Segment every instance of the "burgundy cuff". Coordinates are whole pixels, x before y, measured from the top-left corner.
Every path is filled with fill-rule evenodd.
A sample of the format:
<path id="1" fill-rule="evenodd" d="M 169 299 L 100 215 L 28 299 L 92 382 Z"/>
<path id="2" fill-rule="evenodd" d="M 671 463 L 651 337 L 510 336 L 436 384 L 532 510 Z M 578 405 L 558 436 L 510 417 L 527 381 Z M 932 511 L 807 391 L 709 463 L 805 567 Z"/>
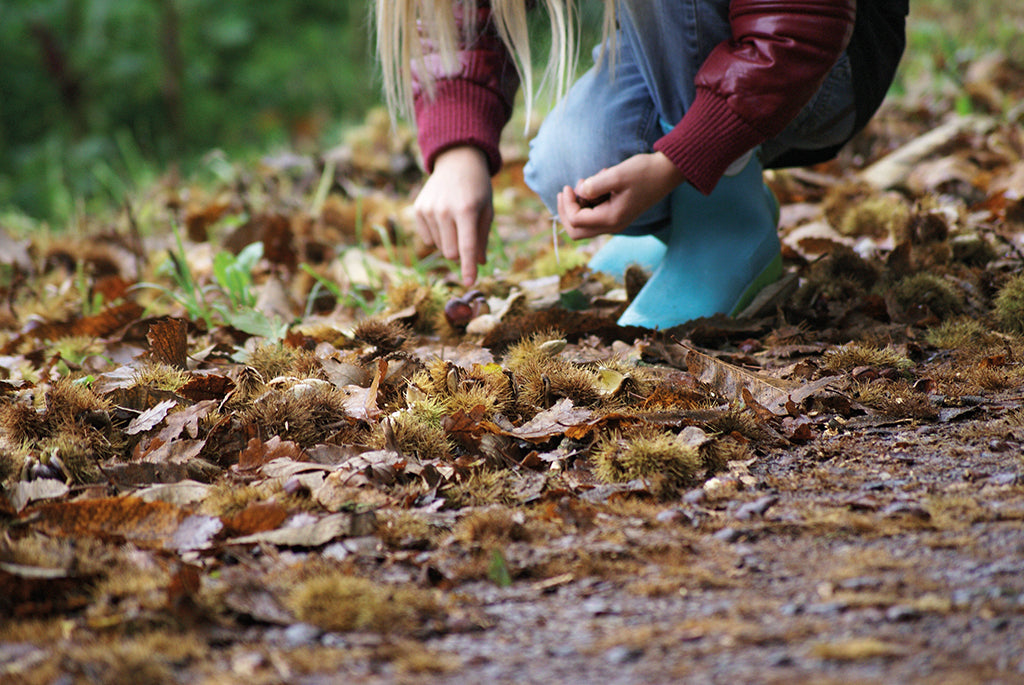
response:
<path id="1" fill-rule="evenodd" d="M 702 193 L 710 194 L 721 177 L 733 161 L 763 142 L 766 138 L 735 113 L 724 100 L 706 89 L 698 88 L 696 99 L 679 123 L 667 134 L 654 143 L 654 149 L 663 153 L 680 169 L 687 180 Z"/>
<path id="2" fill-rule="evenodd" d="M 499 147 L 501 132 L 511 115 L 510 109 L 495 91 L 464 80 L 453 79 L 437 81 L 434 99 L 428 99 L 425 95 L 417 98 L 415 105 L 419 144 L 427 172 L 432 172 L 437 156 L 447 149 L 462 145 L 472 145 L 481 149 L 487 157 L 491 175 L 497 173 L 502 163 Z"/>

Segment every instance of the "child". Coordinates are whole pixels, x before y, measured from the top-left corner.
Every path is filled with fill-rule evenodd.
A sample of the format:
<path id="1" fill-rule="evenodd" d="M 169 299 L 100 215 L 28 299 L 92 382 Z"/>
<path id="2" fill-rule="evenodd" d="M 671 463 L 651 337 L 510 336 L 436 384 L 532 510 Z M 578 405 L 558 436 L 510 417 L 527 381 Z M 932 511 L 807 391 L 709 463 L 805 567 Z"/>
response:
<path id="1" fill-rule="evenodd" d="M 873 116 L 888 89 L 903 50 L 907 0 L 604 0 L 604 38 L 594 52 L 595 65 L 570 87 L 532 140 L 525 178 L 574 239 L 617 233 L 589 262 L 592 269 L 620 275 L 631 262 L 653 270 L 652 275 L 618 323 L 661 329 L 717 313 L 735 314 L 765 285 L 781 275 L 776 202 L 762 181 L 762 168 L 815 163 L 829 159 Z M 471 286 L 484 259 L 493 214 L 491 176 L 500 169 L 499 136 L 510 117 L 517 88 L 523 83 L 528 111 L 534 98 L 527 26 L 527 10 L 540 5 L 547 11 L 553 40 L 545 81 L 564 91 L 576 51 L 576 0 L 376 0 L 378 47 L 388 102 L 394 113 L 414 113 L 428 178 L 414 205 L 418 233 L 448 258 L 460 260 L 463 283 Z"/>

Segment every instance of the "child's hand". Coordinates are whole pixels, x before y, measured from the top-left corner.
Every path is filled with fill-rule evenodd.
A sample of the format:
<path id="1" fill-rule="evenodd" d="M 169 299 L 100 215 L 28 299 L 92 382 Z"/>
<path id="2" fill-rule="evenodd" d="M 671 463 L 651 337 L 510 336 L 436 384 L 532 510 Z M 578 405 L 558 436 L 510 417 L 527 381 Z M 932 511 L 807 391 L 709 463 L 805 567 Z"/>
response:
<path id="1" fill-rule="evenodd" d="M 574 189 L 566 185 L 558 196 L 558 216 L 573 239 L 589 238 L 606 233 L 616 233 L 626 228 L 645 211 L 654 205 L 684 181 L 681 172 L 664 154 L 657 152 L 636 155 L 611 168 L 604 169 L 590 177 L 579 181 Z"/>
<path id="2" fill-rule="evenodd" d="M 417 231 L 426 244 L 437 246 L 447 259 L 459 260 L 463 284 L 468 287 L 477 280 L 477 265 L 485 264 L 487 242 L 494 215 L 493 204 L 493 193 L 487 160 L 483 152 L 474 147 L 467 146 L 449 149 L 436 158 L 433 172 L 424 185 L 414 203 Z"/>

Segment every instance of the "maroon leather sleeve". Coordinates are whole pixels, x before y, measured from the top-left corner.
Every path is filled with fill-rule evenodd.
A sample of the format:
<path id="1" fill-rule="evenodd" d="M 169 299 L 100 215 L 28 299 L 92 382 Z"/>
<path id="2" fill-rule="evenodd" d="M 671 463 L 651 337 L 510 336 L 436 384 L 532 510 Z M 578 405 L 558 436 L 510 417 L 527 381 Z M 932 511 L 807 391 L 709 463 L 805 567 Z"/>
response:
<path id="1" fill-rule="evenodd" d="M 428 42 L 424 42 L 426 57 L 422 66 L 413 65 L 414 85 L 414 106 L 420 147 L 426 169 L 432 171 L 437 156 L 446 149 L 458 145 L 476 145 L 486 154 L 492 175 L 501 168 L 499 144 L 502 129 L 511 116 L 519 78 L 511 56 L 490 22 L 490 8 L 485 2 L 478 11 L 475 25 L 480 28 L 473 37 L 459 45 L 455 70 L 446 70 Z M 428 94 L 420 85 L 419 68 L 428 69 L 435 81 L 433 94 Z M 462 30 L 461 18 L 456 15 Z"/>
<path id="2" fill-rule="evenodd" d="M 855 20 L 856 0 L 733 0 L 730 10 L 732 38 L 714 49 L 697 74 L 695 101 L 675 128 L 655 144 L 655 148 L 670 157 L 693 185 L 703 192 L 709 193 L 730 163 L 749 150 L 781 132 L 812 97 L 849 43 Z"/>

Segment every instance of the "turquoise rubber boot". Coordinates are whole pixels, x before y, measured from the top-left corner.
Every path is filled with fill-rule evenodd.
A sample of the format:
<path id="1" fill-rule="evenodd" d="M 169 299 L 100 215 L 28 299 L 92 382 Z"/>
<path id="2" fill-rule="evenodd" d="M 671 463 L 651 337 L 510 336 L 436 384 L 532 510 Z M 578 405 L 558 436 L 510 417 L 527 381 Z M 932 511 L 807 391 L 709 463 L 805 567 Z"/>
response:
<path id="1" fill-rule="evenodd" d="M 688 184 L 681 185 L 671 195 L 672 224 L 664 259 L 618 321 L 621 326 L 636 326 L 653 329 L 667 329 L 694 319 L 721 313 L 734 315 L 743 309 L 761 289 L 782 277 L 782 265 L 778 235 L 778 204 L 763 180 L 761 164 L 753 154 L 745 167 L 735 175 L 722 177 L 711 195 L 705 196 Z"/>
<path id="2" fill-rule="evenodd" d="M 665 229 L 655 234 L 632 236 L 618 234 L 612 237 L 592 256 L 588 263 L 589 270 L 609 274 L 621 280 L 628 266 L 635 264 L 650 272 L 654 271 L 661 262 L 666 253 L 667 247 L 666 243 L 670 230 Z"/>

